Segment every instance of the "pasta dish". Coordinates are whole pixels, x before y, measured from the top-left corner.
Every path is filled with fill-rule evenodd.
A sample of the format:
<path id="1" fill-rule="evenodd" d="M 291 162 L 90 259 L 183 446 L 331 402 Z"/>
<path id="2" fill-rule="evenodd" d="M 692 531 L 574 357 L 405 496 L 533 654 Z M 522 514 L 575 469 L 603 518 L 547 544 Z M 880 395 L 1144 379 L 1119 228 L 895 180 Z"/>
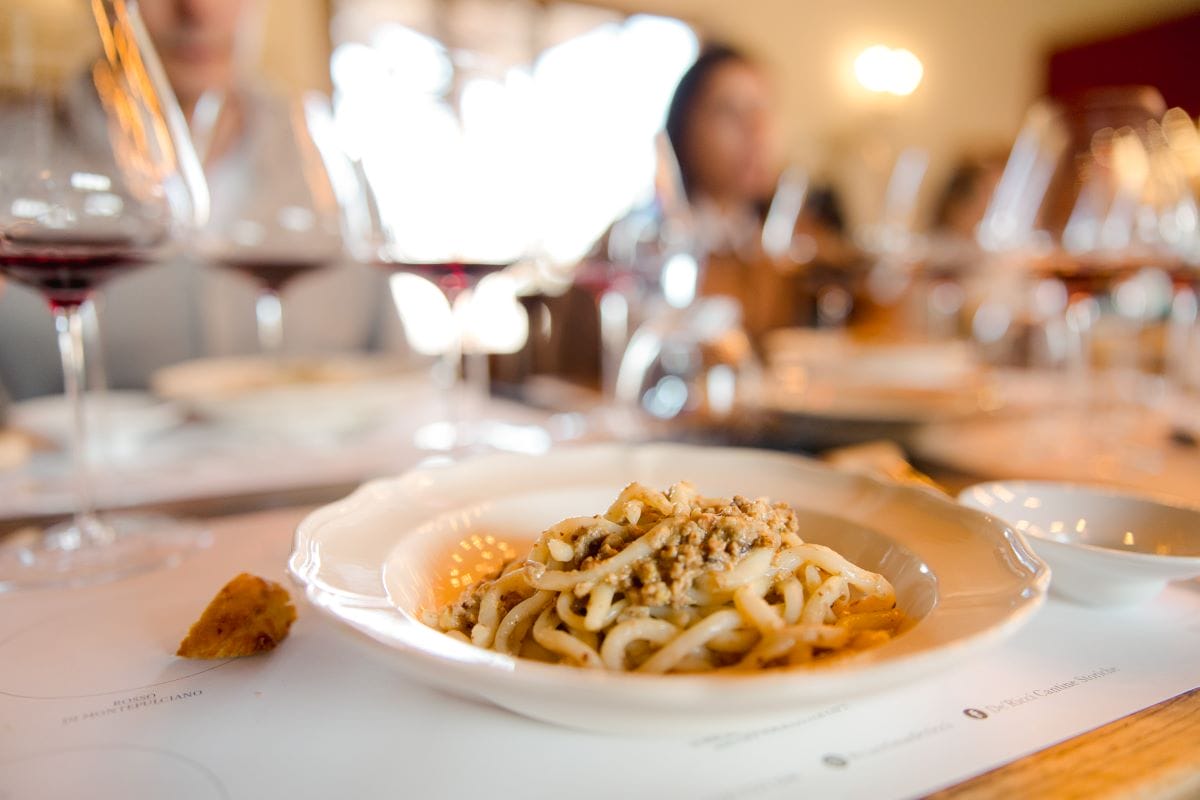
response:
<path id="1" fill-rule="evenodd" d="M 690 483 L 680 482 L 664 493 L 636 483 L 625 488 L 603 516 L 567 518 L 543 532 L 524 562 L 508 561 L 495 577 L 469 585 L 455 602 L 425 615 L 425 623 L 472 644 L 515 656 L 590 668 L 648 673 L 681 673 L 714 670 L 753 670 L 819 662 L 881 644 L 895 636 L 903 622 L 891 583 L 882 576 L 855 565 L 828 547 L 802 541 L 796 512 L 785 504 L 736 496 L 731 500 L 702 497 Z"/>

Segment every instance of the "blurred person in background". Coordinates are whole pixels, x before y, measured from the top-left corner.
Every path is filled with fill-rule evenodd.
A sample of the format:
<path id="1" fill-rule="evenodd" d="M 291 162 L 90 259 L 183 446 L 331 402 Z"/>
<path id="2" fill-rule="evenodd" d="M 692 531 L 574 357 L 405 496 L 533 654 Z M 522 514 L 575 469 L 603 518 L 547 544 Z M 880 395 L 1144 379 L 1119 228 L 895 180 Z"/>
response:
<path id="1" fill-rule="evenodd" d="M 239 79 L 239 50 L 245 46 L 251 0 L 141 0 L 139 6 L 143 20 L 185 117 L 190 119 L 201 97 L 208 91 L 226 91 L 232 89 Z"/>
<path id="2" fill-rule="evenodd" d="M 680 80 L 667 113 L 666 130 L 679 165 L 682 182 L 694 214 L 705 251 L 716 253 L 741 253 L 751 258 L 757 247 L 762 214 L 774 190 L 779 168 L 779 131 L 771 89 L 761 67 L 740 52 L 724 45 L 706 49 Z"/>
<path id="3" fill-rule="evenodd" d="M 957 160 L 933 208 L 924 267 L 928 280 L 919 289 L 926 293 L 940 281 L 957 287 L 962 293 L 957 293 L 959 309 L 936 325 L 941 335 L 971 335 L 974 316 L 985 303 L 1008 308 L 1017 304 L 1021 286 L 1021 276 L 1002 260 L 987 257 L 978 242 L 978 229 L 986 214 L 1005 167 L 1007 151 L 997 150 L 964 155 Z"/>
<path id="4" fill-rule="evenodd" d="M 3 382 L 0 380 L 0 426 L 3 426 L 6 422 L 8 414 L 8 410 L 11 400 L 9 393 Z M 0 302 L 2 302 L 6 286 L 6 281 L 4 277 L 0 276 Z"/>
<path id="5" fill-rule="evenodd" d="M 288 104 L 248 76 L 247 54 L 255 50 L 258 0 L 140 0 L 140 13 L 185 116 L 191 119 L 203 97 L 221 98 L 220 109 L 202 146 L 214 220 L 234 193 L 246 190 L 252 153 L 293 147 L 287 125 Z M 254 307 L 257 290 L 249 280 L 190 258 L 145 267 L 104 287 L 96 299 L 105 381 L 114 388 L 145 388 L 156 369 L 190 358 L 255 353 L 257 348 Z M 317 352 L 403 348 L 403 340 L 387 290 L 386 276 L 365 265 L 340 264 L 300 278 L 284 292 L 285 352 Z M 47 324 L 45 303 L 37 295 L 21 286 L 10 286 L 0 296 L 0 380 L 16 400 L 61 391 L 61 373 L 52 326 Z M 286 180 L 270 189 L 287 192 Z M 5 342 L 19 342 L 19 347 L 4 347 Z"/>
<path id="6" fill-rule="evenodd" d="M 762 250 L 762 226 L 780 177 L 782 165 L 779 125 L 773 91 L 762 65 L 728 45 L 707 48 L 681 79 L 668 109 L 666 130 L 678 162 L 683 185 L 695 219 L 700 249 L 708 258 L 700 294 L 732 296 L 742 304 L 746 331 L 757 337 L 774 328 L 796 325 L 806 319 L 805 287 L 797 270 L 803 265 L 791 256 L 782 264 L 766 257 Z M 828 188 L 814 186 L 796 223 L 794 241 L 804 242 L 806 260 L 841 261 L 846 257 L 842 216 L 836 194 Z"/>
<path id="7" fill-rule="evenodd" d="M 959 240 L 975 242 L 977 227 L 982 220 L 1004 169 L 1006 152 L 979 156 L 968 156 L 961 159 L 952 170 L 935 207 L 931 228 L 932 232 Z"/>
<path id="8" fill-rule="evenodd" d="M 930 225 L 926 268 L 934 274 L 970 281 L 979 277 L 978 273 L 984 269 L 985 260 L 977 239 L 977 232 L 991 202 L 1005 165 L 1006 153 L 965 155 L 956 162 L 934 206 Z"/>

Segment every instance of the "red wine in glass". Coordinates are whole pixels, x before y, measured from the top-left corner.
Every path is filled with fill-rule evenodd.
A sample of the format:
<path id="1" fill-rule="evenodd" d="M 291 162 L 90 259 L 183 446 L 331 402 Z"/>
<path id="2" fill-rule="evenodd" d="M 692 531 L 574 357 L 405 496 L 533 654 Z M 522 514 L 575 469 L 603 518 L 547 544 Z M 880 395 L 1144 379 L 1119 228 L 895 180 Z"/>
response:
<path id="1" fill-rule="evenodd" d="M 503 270 L 510 265 L 506 263 L 497 263 L 447 261 L 443 262 L 385 262 L 380 265 L 390 270 L 408 272 L 424 278 L 437 285 L 448 298 L 453 299 L 461 292 L 474 286 L 486 276 Z"/>
<path id="2" fill-rule="evenodd" d="M 635 282 L 635 276 L 631 271 L 600 259 L 588 259 L 581 263 L 576 270 L 573 277 L 573 284 L 598 300 L 610 291 L 624 292 L 630 290 Z"/>
<path id="3" fill-rule="evenodd" d="M 1173 290 L 1177 292 L 1189 290 L 1195 291 L 1200 289 L 1200 268 L 1189 264 L 1176 262 L 1169 265 L 1165 270 L 1172 283 Z"/>
<path id="4" fill-rule="evenodd" d="M 447 407 L 447 420 L 422 429 L 452 431 L 448 439 L 440 432 L 435 438 L 439 441 L 429 446 L 441 450 L 477 444 L 478 426 L 464 418 L 469 416 L 460 405 L 464 399 L 457 397 L 460 387 L 477 398 L 485 397 L 488 392 L 487 357 L 480 353 L 465 355 L 463 351 L 464 323 L 458 315 L 452 314 L 454 329 L 453 342 L 442 353 L 442 394 Z M 476 286 L 483 278 L 506 269 L 511 264 L 498 262 L 448 261 L 427 262 L 383 261 L 377 262 L 379 266 L 392 272 L 410 273 L 426 279 L 438 287 L 452 308 L 462 292 Z M 422 431 L 417 432 L 418 447 L 427 447 L 421 441 Z"/>
<path id="5" fill-rule="evenodd" d="M 0 246 L 0 270 L 17 282 L 33 288 L 42 294 L 53 308 L 76 307 L 85 302 L 96 288 L 116 275 L 145 264 L 147 260 L 144 254 L 127 242 L 108 240 L 89 241 L 73 239 L 67 244 L 44 240 L 11 240 Z"/>
<path id="6" fill-rule="evenodd" d="M 1049 260 L 1037 270 L 1039 276 L 1059 281 L 1066 289 L 1069 297 L 1073 300 L 1080 298 L 1101 296 L 1107 293 L 1122 281 L 1135 275 L 1144 265 L 1142 261 L 1131 259 L 1099 259 L 1087 257 L 1071 258 L 1060 257 Z"/>
<path id="7" fill-rule="evenodd" d="M 221 266 L 249 277 L 269 291 L 279 293 L 287 285 L 300 276 L 320 269 L 327 265 L 325 261 L 307 261 L 296 259 L 232 258 L 220 260 Z"/>
<path id="8" fill-rule="evenodd" d="M 97 583 L 173 564 L 208 542 L 208 534 L 194 524 L 146 513 L 98 511 L 91 476 L 83 387 L 86 383 L 85 332 L 81 307 L 104 282 L 162 256 L 169 239 L 205 221 L 209 197 L 185 125 L 139 17 L 138 3 L 125 0 L 92 0 L 86 13 L 72 15 L 69 36 L 34 3 L 0 3 L 0 127 L 5 131 L 0 151 L 0 275 L 38 291 L 49 303 L 63 369 L 63 392 L 71 436 L 63 475 L 73 489 L 70 521 L 45 526 L 39 535 L 0 539 L 0 592 Z M 57 480 L 57 465 L 49 473 Z"/>

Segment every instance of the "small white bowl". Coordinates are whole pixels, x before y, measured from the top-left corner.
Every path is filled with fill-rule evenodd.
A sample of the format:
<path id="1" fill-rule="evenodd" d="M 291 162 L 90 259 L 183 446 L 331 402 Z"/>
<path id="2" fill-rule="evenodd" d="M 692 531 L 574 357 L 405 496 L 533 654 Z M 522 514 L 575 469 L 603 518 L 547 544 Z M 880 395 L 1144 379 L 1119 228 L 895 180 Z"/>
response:
<path id="1" fill-rule="evenodd" d="M 1032 548 L 1052 567 L 1051 591 L 1073 601 L 1094 606 L 1123 606 L 1144 602 L 1156 596 L 1168 582 L 1200 576 L 1200 510 L 1104 488 L 1049 482 L 999 481 L 979 484 L 964 489 L 958 502 L 1001 518 L 1029 537 Z"/>

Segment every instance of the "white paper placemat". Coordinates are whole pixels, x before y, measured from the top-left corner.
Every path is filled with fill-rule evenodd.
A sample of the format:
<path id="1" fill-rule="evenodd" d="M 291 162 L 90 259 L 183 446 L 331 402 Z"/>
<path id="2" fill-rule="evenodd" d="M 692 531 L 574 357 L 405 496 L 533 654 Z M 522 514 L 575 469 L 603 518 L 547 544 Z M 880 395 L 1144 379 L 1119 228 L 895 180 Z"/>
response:
<path id="1" fill-rule="evenodd" d="M 7 798 L 97 797 L 245 798 L 412 797 L 730 798 L 859 797 L 881 800 L 915 796 L 970 777 L 1200 685 L 1200 583 L 1176 584 L 1147 607 L 1116 612 L 1086 609 L 1051 599 L 1029 626 L 1001 648 L 935 678 L 876 696 L 798 714 L 794 723 L 764 730 L 686 740 L 605 737 L 553 728 L 480 703 L 434 691 L 407 680 L 365 642 L 339 629 L 301 602 L 293 635 L 269 655 L 227 662 L 185 661 L 171 655 L 188 627 L 219 587 L 240 570 L 280 580 L 298 510 L 225 519 L 214 526 L 216 545 L 177 568 L 96 588 L 0 596 L 0 796 Z"/>

